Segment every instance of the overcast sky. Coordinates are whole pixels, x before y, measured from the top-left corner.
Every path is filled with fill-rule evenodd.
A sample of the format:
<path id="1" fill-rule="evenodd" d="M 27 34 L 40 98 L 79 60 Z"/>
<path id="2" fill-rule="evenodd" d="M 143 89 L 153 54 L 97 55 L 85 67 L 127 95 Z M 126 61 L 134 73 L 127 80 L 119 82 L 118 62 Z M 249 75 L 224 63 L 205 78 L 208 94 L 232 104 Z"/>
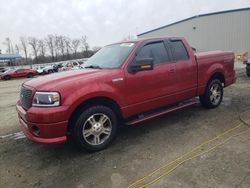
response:
<path id="1" fill-rule="evenodd" d="M 75 38 L 87 35 L 90 46 L 101 46 L 118 41 L 129 35 L 134 35 L 195 15 L 225 10 L 250 7 L 250 0 L 70 0 L 0 0 L 0 47 L 5 53 L 5 47 L 2 43 L 6 37 L 10 37 L 14 44 L 18 42 L 19 36 L 33 36 L 41 38 L 49 34 L 60 34 Z"/>

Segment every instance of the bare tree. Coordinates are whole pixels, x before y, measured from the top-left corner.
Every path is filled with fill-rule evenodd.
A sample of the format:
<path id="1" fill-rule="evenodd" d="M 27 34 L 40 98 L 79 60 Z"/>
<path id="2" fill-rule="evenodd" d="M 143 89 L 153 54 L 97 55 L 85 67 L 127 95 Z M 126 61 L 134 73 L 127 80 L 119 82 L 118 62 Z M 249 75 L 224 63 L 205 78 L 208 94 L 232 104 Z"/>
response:
<path id="1" fill-rule="evenodd" d="M 24 37 L 20 37 L 21 45 L 23 51 L 25 55 L 25 62 L 27 65 L 28 60 L 27 62 L 28 53 L 27 44 L 27 39 Z"/>
<path id="2" fill-rule="evenodd" d="M 11 44 L 11 53 L 14 53 L 14 49 L 12 43 Z"/>
<path id="3" fill-rule="evenodd" d="M 10 53 L 8 54 L 13 53 L 14 53 L 14 49 L 13 48 L 12 43 L 9 37 L 7 37 L 3 43 L 5 46 L 6 44 L 7 50 L 6 48 L 6 53 Z"/>
<path id="4" fill-rule="evenodd" d="M 69 37 L 63 35 L 49 34 L 45 38 L 41 39 L 34 37 L 20 37 L 20 42 L 13 45 L 9 37 L 6 38 L 3 43 L 6 47 L 6 53 L 19 53 L 25 55 L 25 64 L 32 63 L 45 62 L 50 61 L 49 58 L 51 58 L 51 61 L 54 62 L 58 60 L 68 60 L 72 58 L 79 58 L 88 57 L 92 55 L 102 47 L 95 46 L 91 50 L 87 40 L 87 36 L 83 36 L 80 38 L 73 39 Z M 30 53 L 32 58 L 29 57 Z"/>
<path id="5" fill-rule="evenodd" d="M 35 58 L 35 62 L 37 63 L 38 49 L 39 48 L 38 43 L 38 39 L 34 37 L 29 37 L 28 41 L 29 41 L 30 46 L 32 47 Z"/>
<path id="6" fill-rule="evenodd" d="M 78 39 L 74 39 L 74 41 L 73 39 L 71 43 L 72 47 L 72 48 L 74 52 L 74 56 L 76 59 L 77 51 L 78 49 L 80 44 L 80 40 Z"/>
<path id="7" fill-rule="evenodd" d="M 40 55 L 40 56 L 44 57 L 46 52 L 46 45 L 44 40 L 40 39 L 38 42 L 38 47 Z"/>
<path id="8" fill-rule="evenodd" d="M 60 49 L 59 44 L 59 36 L 55 35 L 54 38 L 54 45 L 55 59 L 57 62 L 58 58 Z"/>
<path id="9" fill-rule="evenodd" d="M 85 35 L 84 37 L 83 35 L 81 39 L 84 51 L 84 55 L 86 55 L 88 57 L 89 52 L 88 54 L 89 49 L 89 45 L 87 41 L 87 36 Z"/>
<path id="10" fill-rule="evenodd" d="M 57 41 L 58 49 L 60 52 L 62 56 L 63 61 L 64 60 L 65 50 L 66 45 L 65 42 L 65 37 L 63 36 L 58 36 Z"/>
<path id="11" fill-rule="evenodd" d="M 52 36 L 51 34 L 47 36 L 45 40 L 50 53 L 52 62 L 55 60 L 54 53 L 55 55 L 55 51 L 54 38 L 55 38 L 53 34 Z"/>
<path id="12" fill-rule="evenodd" d="M 64 39 L 66 50 L 67 55 L 67 59 L 70 59 L 70 53 L 72 49 L 71 44 L 71 39 L 69 37 L 65 37 Z"/>
<path id="13" fill-rule="evenodd" d="M 19 47 L 16 43 L 15 48 L 15 53 L 18 54 L 20 53 Z"/>

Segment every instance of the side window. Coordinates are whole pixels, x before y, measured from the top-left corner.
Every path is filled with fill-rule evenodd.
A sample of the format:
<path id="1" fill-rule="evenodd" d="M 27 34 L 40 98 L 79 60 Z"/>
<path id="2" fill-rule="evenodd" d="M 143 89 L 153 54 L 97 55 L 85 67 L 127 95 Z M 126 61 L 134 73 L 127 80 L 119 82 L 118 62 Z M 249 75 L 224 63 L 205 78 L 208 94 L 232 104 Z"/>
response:
<path id="1" fill-rule="evenodd" d="M 148 44 L 141 49 L 137 55 L 137 57 L 138 59 L 143 58 L 153 58 L 154 60 L 154 64 L 161 64 L 167 62 L 171 61 L 170 60 L 165 47 L 163 42 L 158 42 L 156 43 L 152 43 Z"/>
<path id="2" fill-rule="evenodd" d="M 171 43 L 171 48 L 173 55 L 174 60 L 177 61 L 184 60 L 188 60 L 189 58 L 188 52 L 187 51 L 182 41 L 178 40 L 177 41 L 173 41 L 169 42 Z"/>
<path id="3" fill-rule="evenodd" d="M 26 69 L 17 69 L 16 72 L 21 72 L 25 70 Z"/>

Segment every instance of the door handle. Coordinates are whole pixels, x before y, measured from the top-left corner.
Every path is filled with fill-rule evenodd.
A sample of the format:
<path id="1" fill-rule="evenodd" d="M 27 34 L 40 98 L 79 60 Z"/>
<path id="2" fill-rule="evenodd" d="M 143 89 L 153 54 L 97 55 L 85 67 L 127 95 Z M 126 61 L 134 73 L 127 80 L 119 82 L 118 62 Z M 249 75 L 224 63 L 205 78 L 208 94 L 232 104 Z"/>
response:
<path id="1" fill-rule="evenodd" d="M 170 68 L 169 73 L 175 73 L 175 69 L 171 69 Z"/>

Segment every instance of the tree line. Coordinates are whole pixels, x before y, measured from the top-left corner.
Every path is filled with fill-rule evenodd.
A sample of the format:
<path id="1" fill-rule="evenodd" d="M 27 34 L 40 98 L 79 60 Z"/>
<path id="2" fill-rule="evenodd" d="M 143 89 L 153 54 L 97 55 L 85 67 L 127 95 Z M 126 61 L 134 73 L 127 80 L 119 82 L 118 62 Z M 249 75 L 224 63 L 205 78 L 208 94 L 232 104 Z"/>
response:
<path id="1" fill-rule="evenodd" d="M 99 47 L 93 47 L 91 50 L 87 40 L 87 36 L 83 36 L 80 38 L 75 38 L 73 39 L 69 37 L 63 35 L 59 35 L 49 34 L 45 38 L 27 37 L 19 37 L 19 43 L 13 44 L 11 40 L 8 36 L 3 43 L 6 47 L 6 53 L 11 54 L 23 54 L 23 57 L 21 61 L 22 64 L 29 64 L 46 63 L 60 61 L 75 59 L 83 58 L 87 58 L 91 56 L 101 48 Z"/>

